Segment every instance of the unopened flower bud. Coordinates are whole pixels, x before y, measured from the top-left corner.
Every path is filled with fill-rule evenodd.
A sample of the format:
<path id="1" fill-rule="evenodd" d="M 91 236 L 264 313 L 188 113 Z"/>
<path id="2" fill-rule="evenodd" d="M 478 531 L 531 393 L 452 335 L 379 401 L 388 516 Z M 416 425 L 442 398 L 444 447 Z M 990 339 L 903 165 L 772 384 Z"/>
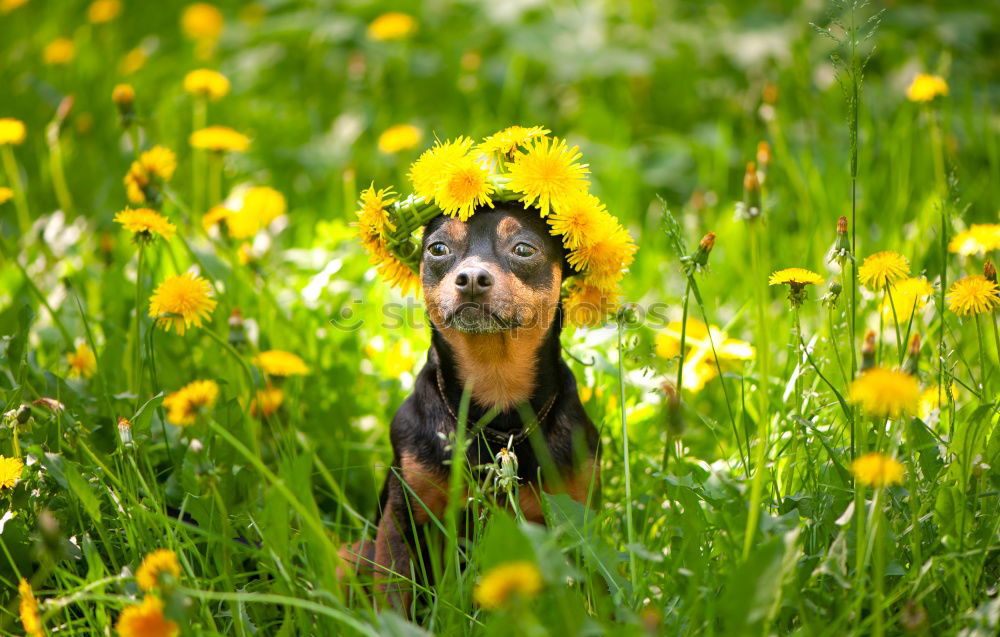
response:
<path id="1" fill-rule="evenodd" d="M 638 315 L 636 309 L 636 305 L 633 303 L 626 303 L 619 308 L 618 315 L 618 322 L 625 326 L 630 326 L 635 325 L 638 321 Z"/>
<path id="2" fill-rule="evenodd" d="M 666 424 L 669 431 L 674 435 L 680 435 L 684 430 L 684 425 L 680 394 L 677 390 L 674 384 L 668 381 L 665 381 L 659 385 L 665 396 L 665 408 Z"/>
<path id="3" fill-rule="evenodd" d="M 861 352 L 862 354 L 861 371 L 867 370 L 875 366 L 876 350 L 876 334 L 874 330 L 868 330 L 865 335 Z"/>
<path id="4" fill-rule="evenodd" d="M 842 291 L 842 285 L 836 281 L 832 281 L 829 286 L 827 291 L 820 299 L 824 306 L 830 309 L 834 309 L 836 306 Z"/>
<path id="5" fill-rule="evenodd" d="M 909 374 L 917 377 L 919 370 L 919 361 L 921 349 L 921 336 L 917 333 L 912 336 L 908 348 L 907 358 L 904 365 L 904 371 Z"/>
<path id="6" fill-rule="evenodd" d="M 123 417 L 117 417 L 117 425 L 120 442 L 126 447 L 131 446 L 133 442 L 132 429 L 132 425 L 130 421 Z"/>
<path id="7" fill-rule="evenodd" d="M 828 261 L 838 263 L 843 268 L 846 262 L 852 259 L 851 246 L 848 231 L 847 216 L 842 216 L 838 219 L 837 226 L 837 235 L 833 246 Z"/>
<path id="8" fill-rule="evenodd" d="M 779 91 L 777 85 L 773 83 L 769 82 L 764 85 L 762 92 L 762 101 L 767 104 L 774 105 L 778 99 Z"/>
<path id="9" fill-rule="evenodd" d="M 995 284 L 997 283 L 997 271 L 994 265 L 991 260 L 987 259 L 984 265 L 983 271 L 984 273 L 984 277 Z"/>
<path id="10" fill-rule="evenodd" d="M 127 129 L 132 123 L 135 115 L 134 108 L 135 90 L 130 84 L 117 84 L 112 91 L 112 100 L 118 109 L 122 126 Z"/>
<path id="11" fill-rule="evenodd" d="M 681 258 L 685 271 L 689 275 L 695 272 L 700 272 L 707 266 L 709 255 L 714 247 L 716 235 L 712 232 L 708 232 L 701 240 L 697 249 L 690 255 Z"/>
<path id="12" fill-rule="evenodd" d="M 30 406 L 26 404 L 23 404 L 18 407 L 16 414 L 17 423 L 23 425 L 27 423 L 30 418 L 32 414 Z"/>
<path id="13" fill-rule="evenodd" d="M 229 344 L 238 349 L 245 345 L 247 340 L 245 328 L 241 310 L 239 307 L 234 307 L 228 321 L 229 330 L 228 339 Z"/>
<path id="14" fill-rule="evenodd" d="M 746 166 L 743 182 L 744 188 L 747 193 L 749 199 L 749 193 L 759 190 L 759 181 L 757 175 L 757 170 L 755 162 L 748 162 Z"/>
<path id="15" fill-rule="evenodd" d="M 926 612 L 919 602 L 911 598 L 906 601 L 900 616 L 900 622 L 904 630 L 909 633 L 922 633 L 926 631 L 928 627 L 928 617 Z"/>
<path id="16" fill-rule="evenodd" d="M 771 148 L 767 141 L 762 140 L 757 144 L 756 160 L 763 170 L 771 162 Z"/>

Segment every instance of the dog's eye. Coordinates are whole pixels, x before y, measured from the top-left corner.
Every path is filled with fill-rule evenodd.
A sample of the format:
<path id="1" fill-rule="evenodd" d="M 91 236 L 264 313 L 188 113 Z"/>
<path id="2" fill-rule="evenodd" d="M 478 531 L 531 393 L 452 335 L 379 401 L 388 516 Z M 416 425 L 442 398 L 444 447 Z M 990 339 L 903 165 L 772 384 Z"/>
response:
<path id="1" fill-rule="evenodd" d="M 526 243 L 521 242 L 515 245 L 512 250 L 513 254 L 519 257 L 526 258 L 533 256 L 537 252 L 536 248 Z"/>
<path id="2" fill-rule="evenodd" d="M 447 245 L 441 242 L 437 242 L 430 245 L 427 250 L 430 255 L 435 257 L 439 257 L 444 256 L 450 253 L 450 250 Z"/>

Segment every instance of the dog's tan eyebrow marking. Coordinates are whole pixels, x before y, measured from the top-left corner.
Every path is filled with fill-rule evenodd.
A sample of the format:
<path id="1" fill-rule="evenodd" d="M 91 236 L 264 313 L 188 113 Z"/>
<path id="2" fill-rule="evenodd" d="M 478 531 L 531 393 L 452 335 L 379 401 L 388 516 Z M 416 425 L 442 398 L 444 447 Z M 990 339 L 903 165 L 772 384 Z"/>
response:
<path id="1" fill-rule="evenodd" d="M 447 234 L 450 239 L 457 242 L 464 240 L 466 237 L 468 232 L 466 224 L 456 220 L 448 220 L 442 227 L 443 231 Z"/>
<path id="2" fill-rule="evenodd" d="M 497 229 L 498 234 L 501 239 L 506 239 L 522 228 L 522 224 L 516 219 L 512 217 L 506 217 L 499 222 Z"/>

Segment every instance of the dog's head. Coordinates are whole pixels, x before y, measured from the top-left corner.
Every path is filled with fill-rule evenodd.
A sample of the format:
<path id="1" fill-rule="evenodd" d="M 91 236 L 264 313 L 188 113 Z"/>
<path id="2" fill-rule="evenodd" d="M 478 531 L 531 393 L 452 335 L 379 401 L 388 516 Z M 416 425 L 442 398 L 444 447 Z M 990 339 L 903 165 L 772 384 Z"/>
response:
<path id="1" fill-rule="evenodd" d="M 561 241 L 550 234 L 546 222 L 533 210 L 527 210 L 518 203 L 497 203 L 495 209 L 481 208 L 466 222 L 441 215 L 427 225 L 424 232 L 420 271 L 426 306 L 432 322 L 440 329 L 470 334 L 490 334 L 509 331 L 547 329 L 556 315 L 561 284 L 567 268 Z"/>

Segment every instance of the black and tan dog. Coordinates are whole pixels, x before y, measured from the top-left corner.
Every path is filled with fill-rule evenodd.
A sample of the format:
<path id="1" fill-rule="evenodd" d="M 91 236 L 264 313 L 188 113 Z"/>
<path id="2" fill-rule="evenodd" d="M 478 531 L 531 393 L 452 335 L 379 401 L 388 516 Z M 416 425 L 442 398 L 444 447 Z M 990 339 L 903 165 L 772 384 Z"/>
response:
<path id="1" fill-rule="evenodd" d="M 512 437 L 518 464 L 520 509 L 528 520 L 544 523 L 539 490 L 567 493 L 578 501 L 594 500 L 599 476 L 597 467 L 598 433 L 585 412 L 578 395 L 575 378 L 561 356 L 560 337 L 562 317 L 559 295 L 564 276 L 572 273 L 565 261 L 563 247 L 534 209 L 526 210 L 519 204 L 497 203 L 495 209 L 481 208 L 466 222 L 440 215 L 425 227 L 420 272 L 427 313 L 432 322 L 432 346 L 412 392 L 390 424 L 394 457 L 381 494 L 376 540 L 359 542 L 343 550 L 340 556 L 360 570 L 371 568 L 395 603 L 408 606 L 408 596 L 383 584 L 393 575 L 410 576 L 410 559 L 418 549 L 419 527 L 445 512 L 449 493 L 448 435 L 455 431 L 464 387 L 472 387 L 469 411 L 470 435 L 475 437 L 468 451 L 468 464 L 473 467 L 491 462 Z M 479 431 L 474 426 L 490 411 L 499 412 Z"/>

